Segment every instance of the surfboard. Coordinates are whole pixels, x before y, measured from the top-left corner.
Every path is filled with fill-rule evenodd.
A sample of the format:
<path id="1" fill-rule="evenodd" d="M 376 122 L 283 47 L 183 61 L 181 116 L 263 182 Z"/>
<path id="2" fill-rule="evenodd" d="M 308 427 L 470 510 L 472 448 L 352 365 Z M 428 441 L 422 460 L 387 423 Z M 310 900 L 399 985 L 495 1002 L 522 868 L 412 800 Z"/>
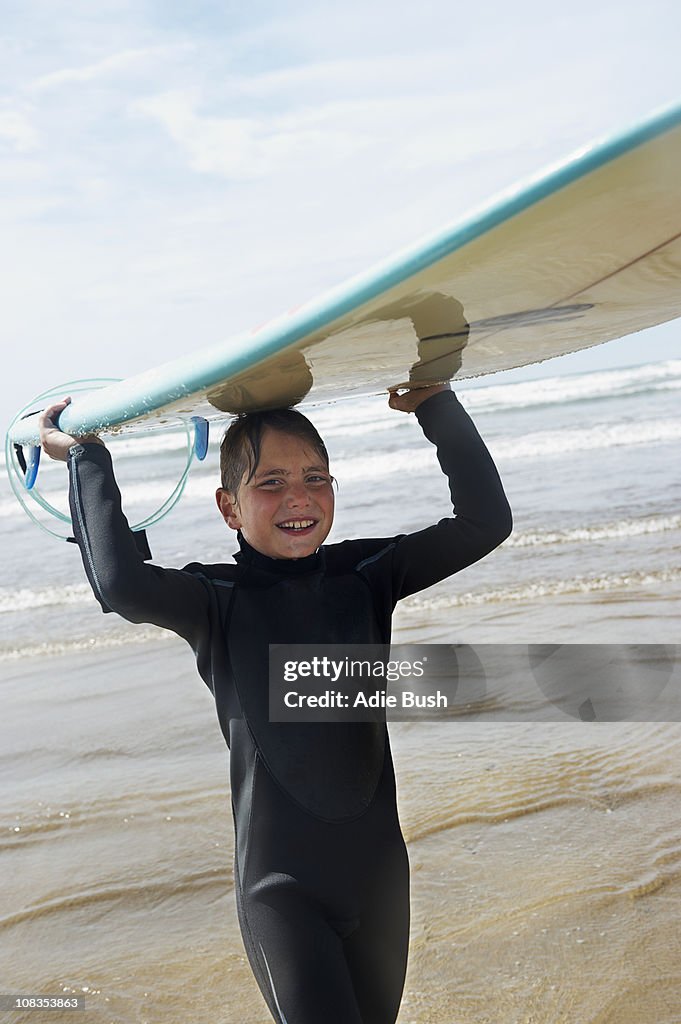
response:
<path id="1" fill-rule="evenodd" d="M 590 144 L 558 165 L 510 189 L 484 207 L 313 300 L 260 327 L 75 399 L 60 417 L 60 427 L 74 434 L 118 432 L 161 427 L 195 416 L 209 419 L 230 413 L 309 402 L 324 402 L 401 387 L 464 379 L 549 359 L 651 327 L 681 315 L 681 104 L 653 116 L 617 136 Z M 15 420 L 10 429 L 10 441 L 24 445 L 38 442 L 36 415 Z"/>

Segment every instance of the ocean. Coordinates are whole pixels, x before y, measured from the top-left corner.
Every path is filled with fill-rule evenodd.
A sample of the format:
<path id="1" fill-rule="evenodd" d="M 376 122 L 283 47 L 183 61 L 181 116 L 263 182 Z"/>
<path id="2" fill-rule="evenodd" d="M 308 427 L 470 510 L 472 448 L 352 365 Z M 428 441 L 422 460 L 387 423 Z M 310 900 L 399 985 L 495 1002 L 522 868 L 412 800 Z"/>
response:
<path id="1" fill-rule="evenodd" d="M 76 546 L 52 539 L 28 522 L 3 475 L 0 479 L 0 683 L 3 706 L 0 754 L 0 993 L 85 997 L 82 1024 L 264 1023 L 270 1019 L 248 967 L 235 918 L 227 757 L 208 691 L 197 675 L 189 647 L 165 631 L 102 614 L 85 581 Z M 681 1020 L 681 728 L 673 701 L 652 702 L 640 721 L 579 721 L 553 707 L 538 688 L 508 721 L 513 694 L 491 693 L 481 707 L 452 721 L 392 723 L 391 732 L 403 825 L 412 869 L 412 923 L 410 964 L 399 1024 L 616 1024 L 670 1024 Z M 499 550 L 448 580 L 399 604 L 394 621 L 394 642 L 469 645 L 486 652 L 493 645 L 648 645 L 672 662 L 669 694 L 678 692 L 680 668 L 675 662 L 681 595 L 680 359 L 635 367 L 499 385 L 490 377 L 458 391 L 497 463 L 514 513 L 514 532 Z M 414 418 L 389 410 L 383 396 L 306 409 L 326 441 L 338 487 L 336 522 L 330 540 L 413 532 L 451 513 L 447 484 Z M 165 565 L 227 561 L 237 546 L 215 507 L 218 436 L 205 462 L 192 468 L 183 498 L 175 510 L 148 534 L 155 561 Z M 186 459 L 181 432 L 111 442 L 129 520 L 139 523 L 172 492 Z M 38 484 L 48 501 L 65 510 L 66 468 L 43 459 Z M 53 1019 L 47 1011 L 17 1010 L 1 1018 L 17 1022 Z"/>

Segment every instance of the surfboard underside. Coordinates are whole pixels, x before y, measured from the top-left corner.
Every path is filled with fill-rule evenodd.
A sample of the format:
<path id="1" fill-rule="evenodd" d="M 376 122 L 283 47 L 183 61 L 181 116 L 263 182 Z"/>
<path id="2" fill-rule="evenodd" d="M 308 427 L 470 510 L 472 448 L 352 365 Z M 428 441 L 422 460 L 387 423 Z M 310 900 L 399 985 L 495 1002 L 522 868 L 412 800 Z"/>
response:
<path id="1" fill-rule="evenodd" d="M 681 107 L 618 139 L 586 151 L 556 170 L 512 192 L 477 215 L 251 333 L 80 398 L 63 415 L 59 425 L 76 433 L 90 431 L 117 432 L 164 425 L 192 415 L 215 416 L 306 401 L 323 402 L 395 388 L 468 378 L 542 361 L 633 333 L 681 316 Z M 36 438 L 34 417 L 13 426 L 12 438 L 24 444 Z"/>

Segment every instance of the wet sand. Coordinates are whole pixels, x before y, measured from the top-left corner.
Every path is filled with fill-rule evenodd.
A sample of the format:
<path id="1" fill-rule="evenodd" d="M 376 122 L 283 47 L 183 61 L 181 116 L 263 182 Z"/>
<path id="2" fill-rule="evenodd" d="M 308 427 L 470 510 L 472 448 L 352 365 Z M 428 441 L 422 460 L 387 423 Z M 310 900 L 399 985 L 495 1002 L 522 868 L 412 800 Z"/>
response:
<path id="1" fill-rule="evenodd" d="M 412 867 L 411 955 L 400 1024 L 556 1024 L 673 1024 L 681 1001 L 681 725 L 661 723 L 497 722 L 492 715 L 453 723 L 397 723 L 391 726 L 403 824 Z M 85 991 L 87 1009 L 73 1018 L 85 1024 L 187 1024 L 265 1024 L 270 1019 L 247 964 L 235 918 L 232 869 L 233 849 L 226 752 L 215 718 L 210 693 L 196 676 L 190 649 L 173 640 L 3 665 L 1 986 L 2 992 L 56 994 Z M 55 1020 L 52 1013 L 10 1013 L 12 1021 Z"/>

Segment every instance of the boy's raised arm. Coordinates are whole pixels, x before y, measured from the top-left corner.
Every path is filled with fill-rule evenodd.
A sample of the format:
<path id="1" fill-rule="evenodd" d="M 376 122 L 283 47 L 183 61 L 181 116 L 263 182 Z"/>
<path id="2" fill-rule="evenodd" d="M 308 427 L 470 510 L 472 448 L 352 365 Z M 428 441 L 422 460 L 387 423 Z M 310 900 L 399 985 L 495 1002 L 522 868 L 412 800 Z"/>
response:
<path id="1" fill-rule="evenodd" d="M 504 541 L 512 529 L 512 515 L 497 469 L 473 422 L 446 384 L 401 395 L 393 394 L 390 398 L 391 408 L 414 412 L 427 438 L 436 445 L 438 460 L 448 480 L 455 515 L 421 531 L 402 537 L 394 549 L 394 601 L 426 588 L 477 561 Z"/>
<path id="2" fill-rule="evenodd" d="M 114 611 L 132 622 L 148 622 L 173 630 L 195 647 L 200 634 L 207 626 L 209 610 L 208 593 L 198 579 L 187 571 L 161 568 L 144 562 L 122 509 L 120 492 L 115 480 L 110 454 L 102 442 L 92 437 L 77 439 L 59 430 L 54 421 L 69 402 L 65 401 L 49 408 L 41 415 L 41 442 L 47 454 L 68 464 L 70 485 L 69 498 L 74 535 L 80 549 L 86 574 L 96 597 L 104 611 Z"/>

